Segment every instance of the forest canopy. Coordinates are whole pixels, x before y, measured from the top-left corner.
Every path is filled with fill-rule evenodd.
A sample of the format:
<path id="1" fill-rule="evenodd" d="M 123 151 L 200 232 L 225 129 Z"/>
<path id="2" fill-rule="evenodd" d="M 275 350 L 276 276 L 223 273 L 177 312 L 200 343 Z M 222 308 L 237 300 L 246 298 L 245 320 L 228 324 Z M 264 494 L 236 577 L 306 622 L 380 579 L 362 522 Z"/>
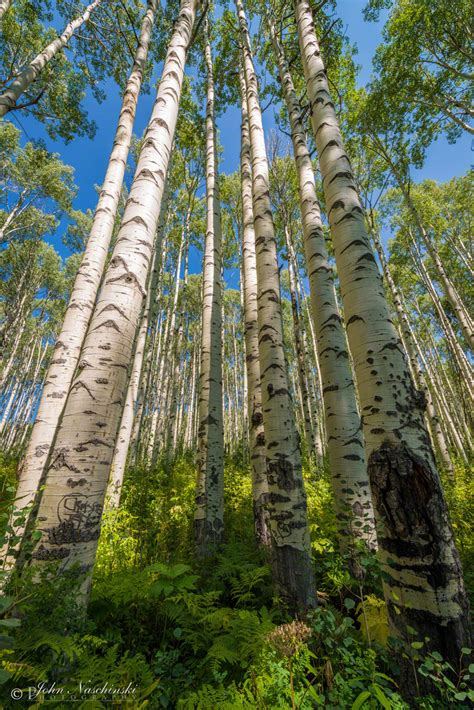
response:
<path id="1" fill-rule="evenodd" d="M 474 704 L 474 659 L 470 615 L 474 576 L 473 424 L 474 414 L 473 218 L 472 177 L 464 153 L 472 128 L 473 30 L 471 4 L 464 0 L 323 0 L 204 2 L 200 0 L 0 0 L 0 595 L 0 697 L 3 705 L 203 709 L 468 709 Z"/>

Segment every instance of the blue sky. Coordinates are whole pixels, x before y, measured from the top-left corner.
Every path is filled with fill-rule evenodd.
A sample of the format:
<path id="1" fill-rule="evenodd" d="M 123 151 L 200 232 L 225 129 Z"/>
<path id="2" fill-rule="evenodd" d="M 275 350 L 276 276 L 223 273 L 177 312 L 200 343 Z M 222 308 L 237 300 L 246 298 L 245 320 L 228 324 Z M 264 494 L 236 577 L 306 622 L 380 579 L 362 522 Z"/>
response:
<path id="1" fill-rule="evenodd" d="M 50 149 L 59 152 L 64 162 L 74 167 L 76 183 L 80 187 L 73 207 L 84 210 L 95 206 L 96 196 L 94 185 L 100 184 L 104 175 L 112 143 L 116 121 L 120 106 L 120 97 L 116 87 L 111 85 L 106 101 L 99 106 L 91 97 L 85 101 L 89 114 L 97 123 L 97 132 L 94 139 L 78 138 L 66 145 L 61 141 L 52 142 L 46 135 L 41 125 L 28 118 L 20 117 L 17 124 L 24 129 L 25 139 L 43 137 Z M 369 81 L 372 69 L 372 58 L 376 48 L 382 40 L 381 31 L 387 14 L 383 12 L 378 23 L 365 23 L 361 12 L 367 0 L 337 0 L 337 10 L 344 23 L 350 41 L 356 44 L 358 52 L 356 59 L 361 68 L 359 79 L 361 85 Z M 472 162 L 471 138 L 465 136 L 452 146 L 442 138 L 429 148 L 423 169 L 413 172 L 417 180 L 428 178 L 443 181 L 466 172 Z M 240 113 L 237 107 L 232 107 L 217 121 L 223 150 L 220 168 L 222 172 L 232 172 L 238 168 L 239 158 Z M 154 91 L 140 98 L 134 132 L 140 135 L 145 128 L 153 103 Z M 264 113 L 264 129 L 269 132 L 274 126 L 273 107 Z M 50 240 L 64 257 L 68 254 L 58 235 Z M 190 266 L 193 272 L 200 270 L 200 260 L 197 253 L 191 256 Z M 229 274 L 229 280 L 234 287 L 234 277 Z M 160 73 L 157 66 L 156 77 Z"/>

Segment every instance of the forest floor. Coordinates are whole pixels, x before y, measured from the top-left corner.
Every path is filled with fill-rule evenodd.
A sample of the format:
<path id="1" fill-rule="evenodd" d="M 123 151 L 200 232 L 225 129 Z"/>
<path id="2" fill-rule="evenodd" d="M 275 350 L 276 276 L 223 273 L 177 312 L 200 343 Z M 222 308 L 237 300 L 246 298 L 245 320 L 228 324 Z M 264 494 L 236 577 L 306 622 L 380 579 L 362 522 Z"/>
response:
<path id="1" fill-rule="evenodd" d="M 433 678 L 433 694 L 406 702 L 399 689 L 396 650 L 389 634 L 379 566 L 372 555 L 360 553 L 365 575 L 362 581 L 351 578 L 346 560 L 338 553 L 330 483 L 326 470 L 307 469 L 305 475 L 319 606 L 303 621 L 293 621 L 274 595 L 268 563 L 254 545 L 250 477 L 247 466 L 236 460 L 226 462 L 226 543 L 212 560 L 195 560 L 192 539 L 195 475 L 191 458 L 184 457 L 170 466 L 163 465 L 150 472 L 137 468 L 128 471 L 121 508 L 106 515 L 102 528 L 88 614 L 84 616 L 68 593 L 72 581 L 63 575 L 31 584 L 31 575 L 12 582 L 8 597 L 2 599 L 0 692 L 4 708 L 49 706 L 89 708 L 116 707 L 218 710 L 306 708 L 337 710 L 373 708 L 470 708 L 474 697 L 468 689 L 469 677 L 452 671 L 437 654 L 425 653 L 422 640 L 408 638 L 412 667 L 417 676 Z M 474 485 L 467 470 L 458 465 L 455 480 L 444 482 L 467 584 L 474 590 Z M 1 459 L 3 493 L 14 491 L 16 461 Z"/>

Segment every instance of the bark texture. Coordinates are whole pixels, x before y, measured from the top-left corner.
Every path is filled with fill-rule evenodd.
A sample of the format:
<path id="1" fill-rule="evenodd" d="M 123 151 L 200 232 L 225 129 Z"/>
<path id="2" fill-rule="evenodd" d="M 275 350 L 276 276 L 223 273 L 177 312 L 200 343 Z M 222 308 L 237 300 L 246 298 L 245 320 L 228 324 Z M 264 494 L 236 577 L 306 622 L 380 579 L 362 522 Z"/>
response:
<path id="1" fill-rule="evenodd" d="M 67 44 L 76 30 L 86 23 L 94 9 L 100 4 L 101 0 L 95 0 L 91 4 L 87 6 L 83 13 L 68 24 L 61 35 L 54 40 L 39 54 L 35 57 L 33 61 L 22 70 L 18 76 L 7 89 L 7 90 L 0 95 L 0 117 L 4 116 L 10 111 L 16 108 L 17 101 L 20 97 L 37 78 L 46 64 L 54 58 Z"/>
<path id="2" fill-rule="evenodd" d="M 107 483 L 126 393 L 135 335 L 143 304 L 147 279 L 176 124 L 187 51 L 194 23 L 197 0 L 183 0 L 170 42 L 151 118 L 146 131 L 135 174 L 117 240 L 84 344 L 77 373 L 70 391 L 49 464 L 45 489 L 38 511 L 37 526 L 43 533 L 42 538 L 32 554 L 35 564 L 59 559 L 65 568 L 77 563 L 84 572 L 89 572 L 94 562 Z"/>
<path id="3" fill-rule="evenodd" d="M 53 357 L 49 365 L 39 406 L 26 452 L 20 468 L 16 507 L 21 509 L 31 506 L 41 483 L 52 445 L 79 360 L 81 350 L 94 307 L 112 237 L 130 146 L 137 104 L 141 86 L 157 4 L 157 0 L 149 0 L 147 10 L 143 20 L 135 59 L 124 94 L 110 159 L 97 205 L 88 241 L 74 284 L 62 327 L 55 344 Z M 23 526 L 17 526 L 15 533 L 21 537 Z"/>
<path id="4" fill-rule="evenodd" d="M 274 577 L 280 594 L 294 610 L 303 610 L 316 605 L 316 598 L 314 578 L 312 569 L 306 498 L 302 474 L 300 443 L 294 416 L 283 344 L 279 273 L 275 234 L 269 194 L 269 174 L 256 75 L 254 67 L 247 21 L 241 0 L 236 0 L 241 38 L 250 134 L 253 181 L 252 185 L 258 285 L 258 307 L 259 349 L 263 416 L 265 432 L 268 486 L 268 501 Z"/>
<path id="5" fill-rule="evenodd" d="M 317 339 L 317 351 L 322 383 L 322 391 L 331 477 L 344 548 L 357 538 L 364 539 L 371 548 L 376 546 L 375 524 L 366 464 L 361 419 L 358 409 L 345 332 L 336 297 L 331 266 L 324 237 L 312 163 L 308 148 L 298 100 L 284 51 L 279 41 L 274 24 L 268 15 L 268 22 L 277 60 L 282 88 L 289 116 L 292 140 L 297 170 L 306 264 L 311 296 L 311 314 Z"/>
<path id="6" fill-rule="evenodd" d="M 414 388 L 399 337 L 391 320 L 380 274 L 368 239 L 363 213 L 349 159 L 344 148 L 313 23 L 310 7 L 307 0 L 295 0 L 295 11 L 317 149 L 340 282 L 349 342 L 359 390 L 368 458 L 368 469 L 378 530 L 379 554 L 386 578 L 384 586 L 392 629 L 398 634 L 410 624 L 421 639 L 429 635 L 431 647 L 446 655 L 453 665 L 458 667 L 461 646 L 470 646 L 468 604 L 445 501 L 424 421 L 425 396 Z"/>
<path id="7" fill-rule="evenodd" d="M 0 0 L 0 20 L 7 11 L 11 5 L 11 0 Z"/>
<path id="8" fill-rule="evenodd" d="M 207 73 L 206 140 L 206 193 L 207 217 L 205 247 L 203 262 L 203 289 L 201 359 L 198 406 L 199 412 L 196 503 L 194 525 L 197 554 L 204 555 L 223 540 L 223 490 L 224 464 L 221 331 L 222 327 L 221 244 L 221 219 L 218 182 L 214 95 L 214 82 L 211 50 L 206 21 L 205 34 L 205 57 Z"/>
<path id="9" fill-rule="evenodd" d="M 153 256 L 153 266 L 148 277 L 147 294 L 139 328 L 136 339 L 131 375 L 129 381 L 126 398 L 110 472 L 106 496 L 106 505 L 108 509 L 117 508 L 120 503 L 123 482 L 137 403 L 146 345 L 152 307 L 156 297 L 156 291 L 160 259 L 162 230 L 159 224 L 157 232 Z M 164 222 L 167 205 L 167 193 L 166 188 L 162 198 L 160 217 L 160 223 Z"/>
<path id="10" fill-rule="evenodd" d="M 252 469 L 252 488 L 255 531 L 258 544 L 267 546 L 270 542 L 266 506 L 268 491 L 265 448 L 265 435 L 263 422 L 258 333 L 257 271 L 256 258 L 254 220 L 252 198 L 252 171 L 245 80 L 241 66 L 239 73 L 242 98 L 241 153 L 241 180 L 243 225 L 242 234 L 242 271 L 247 387 L 249 446 Z"/>
<path id="11" fill-rule="evenodd" d="M 385 279 L 389 287 L 401 327 L 402 340 L 410 362 L 413 378 L 419 389 L 423 391 L 426 403 L 426 412 L 432 439 L 438 450 L 440 458 L 449 474 L 453 476 L 453 466 L 445 437 L 443 432 L 424 373 L 418 360 L 416 344 L 410 323 L 402 301 L 402 297 L 393 279 L 381 244 L 377 235 L 373 234 L 373 239 L 382 267 Z"/>

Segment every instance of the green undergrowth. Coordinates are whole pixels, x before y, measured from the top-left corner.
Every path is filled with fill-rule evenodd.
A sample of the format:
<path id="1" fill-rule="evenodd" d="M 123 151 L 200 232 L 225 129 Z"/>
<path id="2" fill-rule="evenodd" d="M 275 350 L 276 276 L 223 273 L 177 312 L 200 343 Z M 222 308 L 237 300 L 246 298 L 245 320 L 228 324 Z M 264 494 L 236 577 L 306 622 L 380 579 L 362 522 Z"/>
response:
<path id="1" fill-rule="evenodd" d="M 326 470 L 306 470 L 306 483 L 314 560 L 320 606 L 303 621 L 292 621 L 275 595 L 267 559 L 253 544 L 250 476 L 242 461 L 229 461 L 226 467 L 226 542 L 214 557 L 201 562 L 194 560 L 192 538 L 195 473 L 192 459 L 184 457 L 172 466 L 163 464 L 151 472 L 136 467 L 128 472 L 121 509 L 104 517 L 88 613 L 84 614 L 70 593 L 73 573 L 33 582 L 30 571 L 20 580 L 13 579 L 0 610 L 0 691 L 4 708 L 55 706 L 85 708 L 119 707 L 217 710 L 311 708 L 335 710 L 378 708 L 469 708 L 466 677 L 456 679 L 437 654 L 425 655 L 419 643 L 413 641 L 413 661 L 418 673 L 432 676 L 437 689 L 434 695 L 407 705 L 399 694 L 397 666 L 391 648 L 378 564 L 370 555 L 361 555 L 366 574 L 363 583 L 350 577 L 347 564 L 338 551 L 330 482 Z M 458 466 L 455 481 L 445 484 L 467 579 L 472 581 L 473 567 L 472 519 L 474 510 L 469 473 Z M 14 483 L 14 462 L 1 460 L 4 504 Z M 104 687 L 130 689 L 127 699 L 87 691 Z M 27 700 L 28 688 L 41 688 L 45 691 Z M 23 692 L 23 700 L 14 700 L 10 694 L 17 688 Z"/>

